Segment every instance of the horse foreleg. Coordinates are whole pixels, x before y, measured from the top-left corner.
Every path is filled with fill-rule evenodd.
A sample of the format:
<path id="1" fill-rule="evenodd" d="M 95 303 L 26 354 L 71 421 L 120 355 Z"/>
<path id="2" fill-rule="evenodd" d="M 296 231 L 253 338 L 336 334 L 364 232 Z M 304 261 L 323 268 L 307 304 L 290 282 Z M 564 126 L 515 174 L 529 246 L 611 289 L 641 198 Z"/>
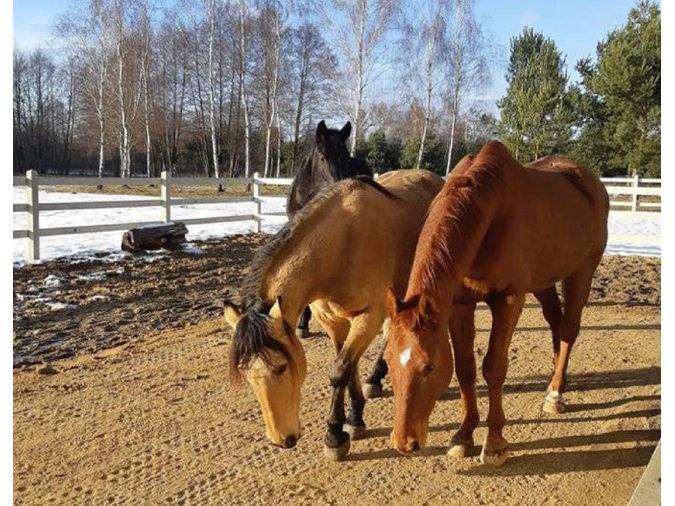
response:
<path id="1" fill-rule="evenodd" d="M 342 428 L 350 434 L 350 440 L 356 440 L 362 438 L 365 432 L 366 426 L 363 417 L 363 413 L 366 401 L 362 391 L 357 364 L 349 380 L 348 389 L 350 401 L 350 409 L 347 414 L 345 424 Z"/>
<path id="2" fill-rule="evenodd" d="M 351 319 L 351 324 L 347 338 L 340 350 L 331 369 L 329 377 L 333 391 L 329 416 L 327 422 L 328 430 L 324 440 L 324 453 L 330 460 L 340 460 L 348 453 L 350 446 L 349 434 L 344 431 L 344 426 L 347 421 L 344 410 L 344 396 L 346 387 L 351 383 L 354 390 L 350 395 L 358 403 L 362 402 L 363 396 L 360 392 L 360 382 L 351 380 L 358 371 L 358 362 L 381 326 L 383 319 L 382 314 L 364 313 Z M 361 412 L 361 418 L 360 423 L 362 423 L 362 408 L 358 408 Z M 365 431 L 365 422 L 361 426 Z"/>
<path id="3" fill-rule="evenodd" d="M 452 316 L 449 321 L 449 326 L 455 358 L 455 367 L 460 388 L 463 416 L 463 420 L 460 427 L 451 438 L 451 447 L 447 455 L 460 458 L 468 456 L 474 445 L 473 433 L 479 422 L 476 391 L 476 373 L 475 354 L 473 349 L 475 334 L 474 314 L 476 305 L 454 306 Z"/>
<path id="4" fill-rule="evenodd" d="M 522 310 L 525 297 L 522 293 L 503 297 L 490 301 L 489 305 L 492 312 L 493 321 L 487 354 L 484 359 L 482 368 L 484 377 L 488 385 L 489 409 L 487 420 L 488 428 L 488 434 L 481 453 L 481 463 L 498 466 L 504 463 L 508 457 L 508 442 L 502 435 L 505 419 L 502 402 L 502 390 L 508 366 L 508 350 L 512 335 Z"/>

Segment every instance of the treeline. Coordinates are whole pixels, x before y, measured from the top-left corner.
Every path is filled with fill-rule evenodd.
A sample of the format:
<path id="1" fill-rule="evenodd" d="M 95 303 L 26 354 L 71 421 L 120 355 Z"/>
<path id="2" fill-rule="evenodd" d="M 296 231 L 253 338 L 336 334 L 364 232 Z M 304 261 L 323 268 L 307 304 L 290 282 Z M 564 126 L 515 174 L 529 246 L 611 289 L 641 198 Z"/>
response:
<path id="1" fill-rule="evenodd" d="M 322 118 L 338 129 L 347 119 L 353 123 L 351 153 L 366 158 L 376 172 L 399 168 L 424 167 L 444 174 L 464 155 L 496 136 L 505 141 L 522 162 L 554 152 L 573 157 L 601 173 L 660 175 L 660 13 L 656 4 L 641 2 L 630 13 L 627 24 L 600 41 L 596 57 L 576 63 L 582 82 L 570 86 L 565 60 L 552 39 L 528 29 L 513 39 L 507 73 L 508 93 L 499 103 L 501 121 L 472 101 L 489 82 L 490 69 L 499 60 L 489 36 L 476 20 L 472 0 L 427 0 L 410 5 L 396 0 L 257 1 L 179 0 L 161 8 L 149 0 L 91 0 L 76 4 L 55 23 L 55 50 L 14 51 L 14 173 L 31 169 L 60 174 L 156 175 L 164 169 L 180 175 L 239 176 L 258 171 L 267 175 L 293 175 L 314 139 L 315 126 Z"/>
<path id="2" fill-rule="evenodd" d="M 659 6 L 652 2 L 640 1 L 630 12 L 625 25 L 609 33 L 597 46 L 595 58 L 587 57 L 577 62 L 575 67 L 580 76 L 580 83 L 570 85 L 565 60 L 554 41 L 528 28 L 511 41 L 511 51 L 506 77 L 509 84 L 506 96 L 500 101 L 501 119 L 497 134 L 523 162 L 554 153 L 561 153 L 604 175 L 635 175 L 661 177 L 661 27 Z"/>

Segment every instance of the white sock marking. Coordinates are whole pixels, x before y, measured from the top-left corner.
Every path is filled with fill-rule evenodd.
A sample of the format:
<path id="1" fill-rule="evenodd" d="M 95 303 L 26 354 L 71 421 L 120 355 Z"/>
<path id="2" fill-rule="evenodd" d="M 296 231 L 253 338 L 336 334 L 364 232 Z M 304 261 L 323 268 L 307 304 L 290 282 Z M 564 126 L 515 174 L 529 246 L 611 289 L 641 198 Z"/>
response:
<path id="1" fill-rule="evenodd" d="M 411 348 L 407 348 L 407 349 L 403 351 L 400 355 L 400 362 L 402 366 L 406 366 L 409 361 L 410 361 L 411 357 Z"/>

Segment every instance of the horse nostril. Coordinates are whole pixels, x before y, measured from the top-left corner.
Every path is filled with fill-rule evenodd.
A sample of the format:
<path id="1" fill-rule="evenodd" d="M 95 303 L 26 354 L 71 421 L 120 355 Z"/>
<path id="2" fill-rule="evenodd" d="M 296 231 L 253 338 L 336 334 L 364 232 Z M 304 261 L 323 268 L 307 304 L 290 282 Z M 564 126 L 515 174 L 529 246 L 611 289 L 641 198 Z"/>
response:
<path id="1" fill-rule="evenodd" d="M 287 437 L 286 437 L 283 442 L 283 447 L 287 449 L 293 448 L 296 445 L 297 439 L 295 436 L 291 435 Z"/>
<path id="2" fill-rule="evenodd" d="M 409 446 L 409 451 L 412 452 L 419 450 L 419 444 L 415 439 Z"/>

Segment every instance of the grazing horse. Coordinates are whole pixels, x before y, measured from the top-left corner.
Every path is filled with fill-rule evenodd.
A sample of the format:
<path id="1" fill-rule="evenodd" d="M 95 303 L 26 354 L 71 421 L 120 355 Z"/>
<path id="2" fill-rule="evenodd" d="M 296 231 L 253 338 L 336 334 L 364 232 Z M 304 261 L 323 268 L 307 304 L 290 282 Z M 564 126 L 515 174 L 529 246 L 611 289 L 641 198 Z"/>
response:
<path id="1" fill-rule="evenodd" d="M 300 170 L 296 175 L 291 186 L 287 199 L 287 214 L 289 219 L 302 208 L 323 188 L 337 181 L 362 175 L 372 176 L 372 172 L 364 160 L 350 157 L 346 144 L 351 131 L 351 123 L 347 122 L 341 130 L 327 128 L 326 123 L 322 120 L 317 127 L 314 147 L 305 160 Z M 303 337 L 309 336 L 309 323 L 311 316 L 311 311 L 308 306 L 303 313 L 298 326 L 298 336 Z"/>
<path id="2" fill-rule="evenodd" d="M 417 240 L 429 205 L 443 185 L 443 179 L 424 169 L 387 172 L 377 182 L 367 177 L 338 182 L 323 191 L 289 221 L 256 255 L 241 288 L 241 307 L 226 300 L 224 318 L 235 329 L 230 355 L 230 372 L 236 376 L 244 373 L 260 403 L 268 438 L 275 444 L 288 448 L 294 446 L 301 433 L 299 412 L 301 389 L 306 373 L 305 353 L 293 329 L 302 311 L 309 303 L 317 320 L 333 341 L 337 355 L 329 374 L 333 391 L 324 448 L 326 456 L 337 461 L 349 451 L 350 437 L 357 438 L 366 430 L 362 415 L 365 403 L 358 375 L 358 361 L 379 331 L 386 316 L 385 293 L 390 286 L 402 297 L 408 279 Z M 346 388 L 351 401 L 351 409 L 346 417 L 344 406 Z"/>
<path id="3" fill-rule="evenodd" d="M 482 370 L 489 392 L 488 433 L 481 452 L 481 462 L 500 465 L 508 458 L 507 442 L 502 435 L 505 418 L 502 405 L 502 388 L 507 372 L 508 348 L 527 293 L 549 290 L 561 279 L 564 298 L 564 313 L 553 316 L 555 368 L 548 389 L 545 405 L 550 411 L 561 412 L 569 355 L 579 331 L 582 311 L 589 294 L 592 278 L 606 246 L 609 199 L 604 187 L 595 175 L 571 161 L 557 157 L 546 157 L 525 167 L 516 161 L 500 142 L 492 142 L 485 145 L 476 156 L 465 157 L 458 165 L 431 206 L 418 242 L 405 299 L 398 299 L 394 290 L 387 293 L 387 309 L 391 319 L 385 358 L 390 369 L 394 396 L 394 425 L 391 437 L 393 445 L 401 452 L 409 453 L 424 447 L 427 438 L 429 418 L 438 397 L 447 387 L 451 378 L 453 350 L 463 409 L 463 423 L 452 437 L 450 455 L 464 457 L 473 445 L 473 432 L 479 421 L 475 390 L 476 370 L 474 351 L 474 313 L 477 301 L 486 301 L 492 313 L 492 328 Z M 452 349 L 446 337 L 450 330 Z"/>

